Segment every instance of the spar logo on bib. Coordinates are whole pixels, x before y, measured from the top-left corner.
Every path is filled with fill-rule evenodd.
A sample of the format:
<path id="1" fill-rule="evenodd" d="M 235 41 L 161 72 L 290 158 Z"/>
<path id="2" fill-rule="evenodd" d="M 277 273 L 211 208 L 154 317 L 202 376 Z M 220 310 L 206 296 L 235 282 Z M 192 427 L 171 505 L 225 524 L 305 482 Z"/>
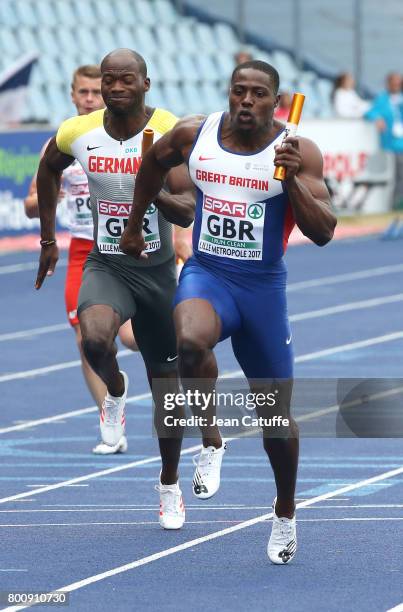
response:
<path id="1" fill-rule="evenodd" d="M 248 214 L 251 218 L 256 220 L 261 218 L 262 217 L 264 213 L 263 208 L 261 204 L 255 203 L 248 207 Z"/>
<path id="2" fill-rule="evenodd" d="M 98 248 L 101 253 L 123 254 L 119 246 L 121 236 L 127 224 L 132 204 L 127 202 L 115 202 L 103 200 L 98 200 L 98 231 L 97 242 Z M 160 240 L 158 220 L 157 210 L 155 205 L 151 204 L 147 210 L 143 222 L 143 235 L 147 246 L 145 251 L 150 252 L 160 249 Z"/>
<path id="3" fill-rule="evenodd" d="M 214 197 L 204 194 L 202 222 L 198 247 L 199 251 L 222 257 L 235 259 L 262 260 L 263 235 L 265 203 L 235 202 Z"/>

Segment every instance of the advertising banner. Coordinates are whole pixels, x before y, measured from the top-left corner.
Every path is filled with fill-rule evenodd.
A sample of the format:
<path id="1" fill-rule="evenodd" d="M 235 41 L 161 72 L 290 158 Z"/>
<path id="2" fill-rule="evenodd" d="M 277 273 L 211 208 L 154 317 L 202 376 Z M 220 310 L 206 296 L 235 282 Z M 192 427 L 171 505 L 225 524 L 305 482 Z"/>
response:
<path id="1" fill-rule="evenodd" d="M 27 194 L 32 177 L 36 173 L 39 162 L 39 155 L 43 145 L 55 133 L 48 131 L 9 131 L 0 133 L 0 238 L 6 236 L 18 236 L 34 232 L 38 233 L 39 219 L 28 219 L 25 214 L 23 201 Z M 65 228 L 65 210 L 61 206 L 57 212 L 58 220 L 58 229 Z"/>
<path id="2" fill-rule="evenodd" d="M 374 125 L 360 120 L 306 120 L 302 119 L 298 135 L 310 137 L 319 147 L 324 157 L 324 173 L 336 210 L 340 214 L 378 213 L 390 210 L 394 176 L 393 157 L 380 150 L 377 132 Z M 38 167 L 40 150 L 47 139 L 54 134 L 49 131 L 8 131 L 0 133 L 0 238 L 38 233 L 39 223 L 38 219 L 28 219 L 24 212 L 23 200 L 27 193 L 31 179 Z M 66 229 L 66 210 L 62 203 L 57 210 L 57 230 Z"/>
<path id="3" fill-rule="evenodd" d="M 379 136 L 375 126 L 371 123 L 360 120 L 332 119 L 326 120 L 303 120 L 303 115 L 297 134 L 311 138 L 318 146 L 322 153 L 324 161 L 324 174 L 337 213 L 342 215 L 380 213 L 390 210 L 392 203 L 394 176 L 394 160 L 392 155 L 381 150 L 379 144 Z"/>

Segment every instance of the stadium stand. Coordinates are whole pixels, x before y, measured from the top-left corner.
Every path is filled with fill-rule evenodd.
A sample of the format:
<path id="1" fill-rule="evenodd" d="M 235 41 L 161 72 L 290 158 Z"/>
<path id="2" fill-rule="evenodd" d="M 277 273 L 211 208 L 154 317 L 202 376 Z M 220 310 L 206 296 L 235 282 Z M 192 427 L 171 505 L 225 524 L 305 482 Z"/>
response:
<path id="1" fill-rule="evenodd" d="M 314 66 L 317 72 L 328 73 L 329 77 L 345 71 L 354 71 L 354 55 L 357 43 L 355 35 L 358 2 L 354 0 L 339 0 L 335 2 L 328 0 L 285 0 L 269 3 L 265 0 L 248 0 L 244 15 L 245 29 L 248 34 L 263 41 L 272 49 L 278 47 L 293 53 L 296 41 L 294 17 L 297 2 L 300 8 L 299 13 L 300 33 L 299 38 L 301 59 Z M 399 69 L 399 59 L 403 53 L 403 38 L 401 34 L 403 18 L 403 3 L 399 0 L 389 0 L 382 2 L 375 0 L 361 0 L 361 10 L 358 17 L 361 36 L 360 46 L 362 55 L 359 78 L 365 92 L 372 94 L 383 88 L 385 71 Z M 186 14 L 210 15 L 210 19 L 226 21 L 238 28 L 239 18 L 239 3 L 226 0 L 216 0 L 212 3 L 202 5 L 199 0 L 185 0 Z M 267 15 L 267 5 L 270 5 L 269 17 L 261 18 L 263 14 Z"/>
<path id="2" fill-rule="evenodd" d="M 242 46 L 234 28 L 228 22 L 206 23 L 194 16 L 178 14 L 174 3 L 167 0 L 116 0 L 112 3 L 105 0 L 39 0 L 0 0 L 0 17 L 2 25 L 0 68 L 4 68 L 24 53 L 34 51 L 38 52 L 39 60 L 32 74 L 28 102 L 24 115 L 24 122 L 46 122 L 54 126 L 75 112 L 68 95 L 72 70 L 79 64 L 98 62 L 111 49 L 125 46 L 136 49 L 146 57 L 152 82 L 150 103 L 168 107 L 179 115 L 199 112 L 206 113 L 225 107 L 228 82 L 228 78 L 234 66 L 234 55 Z M 310 71 L 299 72 L 290 54 L 281 49 L 268 49 L 248 44 L 247 49 L 255 58 L 272 62 L 280 72 L 284 89 L 292 90 L 299 89 L 308 94 L 305 116 L 329 116 L 331 82 Z"/>

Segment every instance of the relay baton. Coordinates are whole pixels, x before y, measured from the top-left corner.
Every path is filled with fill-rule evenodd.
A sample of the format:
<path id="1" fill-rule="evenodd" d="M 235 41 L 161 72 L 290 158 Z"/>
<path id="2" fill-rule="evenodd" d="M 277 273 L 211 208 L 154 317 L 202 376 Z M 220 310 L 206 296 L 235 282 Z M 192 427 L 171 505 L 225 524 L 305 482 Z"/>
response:
<path id="1" fill-rule="evenodd" d="M 150 128 L 145 128 L 143 132 L 142 147 L 142 159 L 144 159 L 144 157 L 147 152 L 153 144 L 154 135 L 154 131 Z"/>
<path id="2" fill-rule="evenodd" d="M 289 136 L 296 136 L 297 129 L 302 111 L 303 105 L 305 100 L 305 96 L 300 93 L 295 93 L 293 97 L 286 126 L 285 133 L 283 140 L 283 145 L 285 139 Z M 286 177 L 286 168 L 283 166 L 277 166 L 274 173 L 273 178 L 277 180 L 283 181 Z"/>

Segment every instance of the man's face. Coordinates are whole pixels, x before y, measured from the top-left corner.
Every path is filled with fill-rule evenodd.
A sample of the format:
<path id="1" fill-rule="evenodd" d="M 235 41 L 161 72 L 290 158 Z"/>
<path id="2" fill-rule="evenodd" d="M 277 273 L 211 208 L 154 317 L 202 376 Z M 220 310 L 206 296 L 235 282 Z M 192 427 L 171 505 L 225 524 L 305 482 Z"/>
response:
<path id="1" fill-rule="evenodd" d="M 77 75 L 74 81 L 71 93 L 72 102 L 77 108 L 78 115 L 85 115 L 96 110 L 104 108 L 104 102 L 101 93 L 101 78 L 91 78 L 79 75 Z"/>
<path id="2" fill-rule="evenodd" d="M 402 87 L 402 79 L 399 73 L 394 73 L 389 75 L 387 82 L 388 91 L 393 94 L 395 93 L 399 93 L 401 91 Z"/>
<path id="3" fill-rule="evenodd" d="M 236 73 L 232 82 L 229 97 L 229 105 L 231 122 L 235 129 L 244 133 L 256 131 L 268 125 L 272 118 L 275 106 L 278 102 L 278 97 L 274 91 L 273 85 L 269 75 L 261 71 L 251 68 L 240 70 Z"/>
<path id="4" fill-rule="evenodd" d="M 133 60 L 129 61 L 125 64 L 116 60 L 109 60 L 103 67 L 101 86 L 103 98 L 108 109 L 111 109 L 114 113 L 123 115 L 138 108 L 143 104 L 145 92 L 149 90 L 150 82 L 148 78 L 144 77 L 138 69 L 137 62 Z"/>

